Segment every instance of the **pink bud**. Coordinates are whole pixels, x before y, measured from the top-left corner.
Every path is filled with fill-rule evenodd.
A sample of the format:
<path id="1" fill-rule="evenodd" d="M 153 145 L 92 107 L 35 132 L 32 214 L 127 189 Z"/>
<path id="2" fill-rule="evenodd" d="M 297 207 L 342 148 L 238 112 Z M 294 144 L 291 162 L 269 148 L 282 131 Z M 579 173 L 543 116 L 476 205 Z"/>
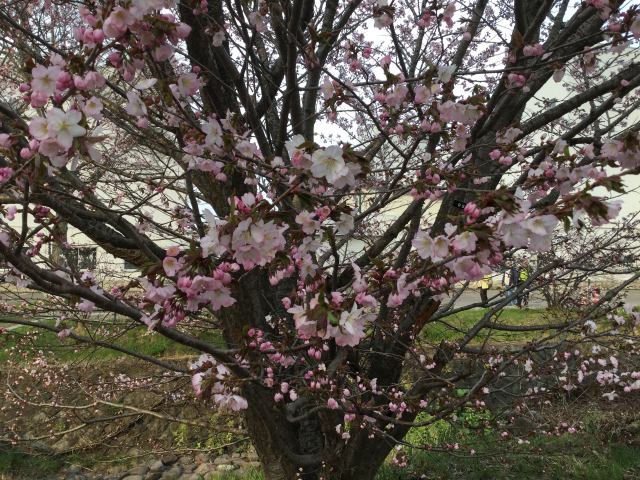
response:
<path id="1" fill-rule="evenodd" d="M 94 42 L 99 44 L 103 42 L 105 37 L 104 33 L 102 29 L 95 29 L 93 33 L 93 40 Z"/>
<path id="2" fill-rule="evenodd" d="M 88 89 L 98 89 L 103 87 L 106 83 L 105 78 L 99 72 L 95 71 L 91 71 L 86 74 L 85 79 L 86 84 Z"/>
<path id="3" fill-rule="evenodd" d="M 185 23 L 181 22 L 182 23 L 177 24 L 175 30 L 176 34 L 179 38 L 183 39 L 187 38 L 191 31 L 191 27 Z"/>
<path id="4" fill-rule="evenodd" d="M 495 149 L 491 151 L 489 155 L 492 160 L 497 160 L 501 157 L 501 153 L 500 150 L 496 149 Z"/>
<path id="5" fill-rule="evenodd" d="M 163 44 L 165 45 L 161 45 L 153 50 L 152 55 L 155 61 L 160 62 L 166 61 L 170 58 L 174 51 L 173 47 L 167 44 Z"/>
<path id="6" fill-rule="evenodd" d="M 337 401 L 333 398 L 329 398 L 327 402 L 327 406 L 331 409 L 338 409 L 339 407 L 339 405 Z"/>
<path id="7" fill-rule="evenodd" d="M 33 156 L 34 152 L 30 149 L 26 147 L 25 147 L 20 150 L 20 156 L 21 158 L 26 160 L 31 158 Z"/>
<path id="8" fill-rule="evenodd" d="M 94 43 L 93 38 L 93 32 L 90 28 L 84 31 L 84 33 L 82 39 L 81 38 L 82 43 L 86 44 L 90 44 Z"/>
<path id="9" fill-rule="evenodd" d="M 49 98 L 47 94 L 42 92 L 36 91 L 31 93 L 30 99 L 30 103 L 32 107 L 36 108 L 43 107 L 47 102 Z"/>
<path id="10" fill-rule="evenodd" d="M 96 17 L 93 15 L 89 14 L 84 17 L 85 22 L 92 26 L 93 27 L 96 25 L 97 21 Z"/>
<path id="11" fill-rule="evenodd" d="M 82 90 L 88 89 L 87 88 L 87 82 L 81 77 L 77 75 L 74 75 L 73 80 L 74 85 L 77 89 Z"/>
<path id="12" fill-rule="evenodd" d="M 61 71 L 56 80 L 56 89 L 59 90 L 64 90 L 72 86 L 73 84 L 71 75 L 66 71 Z"/>
<path id="13" fill-rule="evenodd" d="M 118 52 L 113 52 L 109 54 L 108 59 L 109 61 L 114 67 L 119 68 L 122 64 L 122 57 L 120 53 Z"/>

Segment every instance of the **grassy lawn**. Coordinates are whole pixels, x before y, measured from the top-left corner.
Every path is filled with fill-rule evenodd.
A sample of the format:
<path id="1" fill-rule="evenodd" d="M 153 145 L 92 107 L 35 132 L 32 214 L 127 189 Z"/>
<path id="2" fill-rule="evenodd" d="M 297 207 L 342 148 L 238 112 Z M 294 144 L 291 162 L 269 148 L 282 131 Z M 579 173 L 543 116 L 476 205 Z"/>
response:
<path id="1" fill-rule="evenodd" d="M 97 347 L 81 343 L 69 338 L 60 340 L 55 333 L 42 330 L 32 327 L 19 327 L 0 335 L 0 362 L 9 358 L 11 348 L 19 343 L 34 352 L 41 350 L 50 353 L 56 359 L 62 362 L 68 362 L 81 360 L 94 361 L 105 361 L 126 356 L 126 354 L 104 347 Z M 164 357 L 188 355 L 194 355 L 199 353 L 190 348 L 176 343 L 155 332 L 150 333 L 141 328 L 127 330 L 124 334 L 114 334 L 108 337 L 104 335 L 95 338 L 98 340 L 109 341 L 134 352 L 154 357 Z M 222 346 L 222 340 L 219 332 L 213 329 L 198 335 L 202 339 L 207 340 L 218 346 Z M 90 336 L 85 332 L 79 331 L 84 336 Z"/>
<path id="2" fill-rule="evenodd" d="M 474 456 L 467 454 L 415 452 L 409 456 L 409 466 L 401 469 L 387 463 L 377 476 L 377 480 L 406 480 L 424 475 L 426 479 L 450 480 L 510 480 L 533 479 L 556 480 L 628 480 L 640 478 L 640 447 L 621 444 L 605 445 L 593 445 L 587 436 L 574 435 L 569 438 L 563 437 L 537 440 L 528 445 L 509 453 L 495 453 L 478 451 Z"/>
<path id="3" fill-rule="evenodd" d="M 618 416 L 618 409 L 633 409 L 633 402 L 619 407 L 586 401 L 560 407 L 553 407 L 548 413 L 550 422 L 559 415 L 580 429 L 574 434 L 558 434 L 524 433 L 520 437 L 512 430 L 505 439 L 501 434 L 506 428 L 493 426 L 481 428 L 490 416 L 467 408 L 456 420 L 447 421 L 441 420 L 428 426 L 412 428 L 405 438 L 406 442 L 417 447 L 425 446 L 433 449 L 414 448 L 406 450 L 409 466 L 400 469 L 389 462 L 380 470 L 377 480 L 405 480 L 421 478 L 444 480 L 511 480 L 532 479 L 555 480 L 625 480 L 640 479 L 640 421 L 638 415 Z M 459 444 L 459 450 L 451 450 L 448 446 Z"/>
<path id="4" fill-rule="evenodd" d="M 64 465 L 64 458 L 57 456 L 37 456 L 25 455 L 24 453 L 12 450 L 5 450 L 0 445 L 0 479 L 7 478 L 7 479 L 16 478 L 45 478 L 58 472 Z"/>
<path id="5" fill-rule="evenodd" d="M 443 340 L 454 341 L 462 338 L 464 333 L 480 321 L 488 310 L 476 308 L 457 313 L 432 323 L 428 323 L 424 329 L 422 337 L 427 342 L 436 344 Z M 529 309 L 505 308 L 490 322 L 502 325 L 536 325 L 548 323 L 562 323 L 563 319 L 545 309 Z M 506 343 L 519 343 L 534 340 L 544 335 L 546 331 L 520 332 L 512 332 L 484 329 L 473 342 L 488 342 L 493 344 Z"/>
<path id="6" fill-rule="evenodd" d="M 30 327 L 18 327 L 0 335 L 0 362 L 9 358 L 9 350 L 19 342 L 27 346 L 33 351 L 41 350 L 52 353 L 55 358 L 63 362 L 80 360 L 103 361 L 125 356 L 125 354 L 106 348 L 83 345 L 71 339 L 60 340 L 54 333 L 40 330 Z M 194 350 L 177 344 L 156 333 L 148 333 L 145 329 L 137 328 L 110 338 L 121 347 L 154 357 L 162 357 L 197 354 Z M 430 343 L 438 343 L 442 340 L 457 340 L 484 315 L 486 309 L 472 309 L 452 315 L 440 321 L 428 324 L 423 331 L 423 339 Z M 523 309 L 509 308 L 502 311 L 498 318 L 493 318 L 493 322 L 512 325 L 523 325 L 544 322 L 550 314 L 544 309 Z M 505 332 L 484 330 L 474 342 L 508 343 L 529 341 L 538 337 L 545 332 Z M 201 338 L 220 346 L 222 342 L 219 332 L 213 329 L 199 334 Z M 7 328 L 9 324 L 0 322 L 0 326 Z M 103 335 L 98 339 L 105 340 L 108 338 Z M 79 332 L 86 336 L 86 332 Z"/>

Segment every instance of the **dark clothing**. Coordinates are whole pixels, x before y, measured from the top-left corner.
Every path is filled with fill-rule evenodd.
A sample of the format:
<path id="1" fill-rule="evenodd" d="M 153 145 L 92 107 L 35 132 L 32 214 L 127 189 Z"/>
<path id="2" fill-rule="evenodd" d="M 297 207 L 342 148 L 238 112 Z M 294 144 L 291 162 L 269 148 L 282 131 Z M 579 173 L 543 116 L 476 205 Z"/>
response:
<path id="1" fill-rule="evenodd" d="M 484 305 L 488 304 L 488 289 L 482 289 L 481 287 L 480 291 L 481 303 Z"/>

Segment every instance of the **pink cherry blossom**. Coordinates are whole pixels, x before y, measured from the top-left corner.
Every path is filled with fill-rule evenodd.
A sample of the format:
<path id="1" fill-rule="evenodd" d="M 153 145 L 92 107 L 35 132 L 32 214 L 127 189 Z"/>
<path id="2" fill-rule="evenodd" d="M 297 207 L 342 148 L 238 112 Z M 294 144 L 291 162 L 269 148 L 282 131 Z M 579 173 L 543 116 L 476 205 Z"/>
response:
<path id="1" fill-rule="evenodd" d="M 61 73 L 61 68 L 54 65 L 47 67 L 42 65 L 38 65 L 31 70 L 32 77 L 31 86 L 34 92 L 38 92 L 43 95 L 50 96 L 54 94 L 56 90 L 56 83 L 58 78 Z"/>
<path id="2" fill-rule="evenodd" d="M 319 149 L 314 152 L 312 156 L 312 160 L 311 173 L 317 178 L 325 178 L 330 184 L 342 177 L 349 174 L 349 170 L 347 167 L 343 158 L 343 153 L 341 148 L 337 146 L 330 146 L 324 149 Z"/>
<path id="3" fill-rule="evenodd" d="M 449 253 L 449 242 L 447 238 L 443 236 L 439 236 L 434 239 L 425 231 L 419 231 L 413 241 L 412 244 L 417 251 L 418 255 L 425 259 L 430 258 L 433 262 L 446 258 Z"/>
<path id="4" fill-rule="evenodd" d="M 530 45 L 525 45 L 523 48 L 523 52 L 525 56 L 540 56 L 544 54 L 544 50 L 543 46 L 539 43 L 534 44 Z"/>
<path id="5" fill-rule="evenodd" d="M 198 77 L 195 73 L 187 73 L 180 76 L 177 83 L 180 94 L 185 97 L 195 95 L 198 91 L 201 85 L 200 79 Z"/>
<path id="6" fill-rule="evenodd" d="M 96 121 L 102 119 L 102 115 L 103 105 L 101 100 L 97 97 L 93 96 L 85 102 L 85 104 L 81 110 L 89 117 L 93 117 Z"/>
<path id="7" fill-rule="evenodd" d="M 465 231 L 454 238 L 452 243 L 452 247 L 457 251 L 462 252 L 469 253 L 473 252 L 476 248 L 477 236 L 473 232 Z"/>
<path id="8" fill-rule="evenodd" d="M 365 335 L 365 326 L 371 317 L 364 313 L 363 309 L 359 309 L 355 304 L 350 311 L 342 311 L 337 326 L 329 325 L 327 334 L 334 338 L 337 346 L 356 346 L 362 339 Z"/>
<path id="9" fill-rule="evenodd" d="M 162 264 L 165 272 L 168 276 L 175 276 L 180 266 L 178 260 L 174 257 L 170 256 L 166 256 L 163 260 Z"/>
<path id="10" fill-rule="evenodd" d="M 76 307 L 78 310 L 84 313 L 91 313 L 95 308 L 95 304 L 92 302 L 88 300 L 83 300 L 83 301 L 77 304 Z"/>
<path id="11" fill-rule="evenodd" d="M 133 91 L 129 91 L 127 94 L 127 101 L 126 110 L 129 115 L 134 116 L 145 116 L 147 113 L 147 108 L 140 96 L 137 92 Z"/>
<path id="12" fill-rule="evenodd" d="M 103 29 L 104 35 L 109 38 L 116 38 L 124 34 L 129 26 L 133 23 L 135 19 L 128 10 L 118 5 L 111 13 L 104 22 Z"/>

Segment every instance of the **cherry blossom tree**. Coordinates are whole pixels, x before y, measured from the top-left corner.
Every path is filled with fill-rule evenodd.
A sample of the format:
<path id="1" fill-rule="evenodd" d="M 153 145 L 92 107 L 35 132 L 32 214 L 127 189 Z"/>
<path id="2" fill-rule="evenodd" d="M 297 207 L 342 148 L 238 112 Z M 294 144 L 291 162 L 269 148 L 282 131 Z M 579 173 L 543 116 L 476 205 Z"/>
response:
<path id="1" fill-rule="evenodd" d="M 0 254 L 9 265 L 8 281 L 66 300 L 67 306 L 90 318 L 95 311 L 111 312 L 129 320 L 142 336 L 146 330 L 192 348 L 202 355 L 188 366 L 195 394 L 228 410 L 242 411 L 268 479 L 302 478 L 370 479 L 412 425 L 425 425 L 451 415 L 465 405 L 481 406 L 492 385 L 510 365 L 525 364 L 525 375 L 536 371 L 526 359 L 532 352 L 546 348 L 571 349 L 566 357 L 565 390 L 593 374 L 611 399 L 640 389 L 637 373 L 617 359 L 595 364 L 566 363 L 574 342 L 587 346 L 599 323 L 632 339 L 638 313 L 617 311 L 614 298 L 638 273 L 579 314 L 546 325 L 523 326 L 531 331 L 553 331 L 498 354 L 475 340 L 485 332 L 500 328 L 498 316 L 511 299 L 502 296 L 456 341 L 431 345 L 423 340 L 430 327 L 456 312 L 456 287 L 499 269 L 505 260 L 523 250 L 534 253 L 550 251 L 556 230 L 572 238 L 581 225 L 599 226 L 616 218 L 622 205 L 613 199 L 640 170 L 638 109 L 640 13 L 634 2 L 615 0 L 232 1 L 217 0 L 13 0 L 0 6 L 2 102 L 0 103 L 0 171 L 4 221 L 0 232 Z M 47 247 L 64 252 L 68 225 L 83 233 L 112 256 L 138 266 L 140 279 L 115 279 L 75 268 L 46 254 Z M 55 325 L 22 318 L 14 322 L 59 332 L 60 337 L 91 344 L 100 340 L 76 330 L 62 316 Z M 461 398 L 455 388 L 469 378 L 455 367 L 462 358 L 483 371 Z M 570 259 L 556 258 L 539 271 L 539 276 L 583 261 L 598 250 L 587 249 Z M 220 329 L 225 347 L 203 340 L 202 331 Z M 124 352 L 171 370 L 172 364 L 133 352 Z"/>

